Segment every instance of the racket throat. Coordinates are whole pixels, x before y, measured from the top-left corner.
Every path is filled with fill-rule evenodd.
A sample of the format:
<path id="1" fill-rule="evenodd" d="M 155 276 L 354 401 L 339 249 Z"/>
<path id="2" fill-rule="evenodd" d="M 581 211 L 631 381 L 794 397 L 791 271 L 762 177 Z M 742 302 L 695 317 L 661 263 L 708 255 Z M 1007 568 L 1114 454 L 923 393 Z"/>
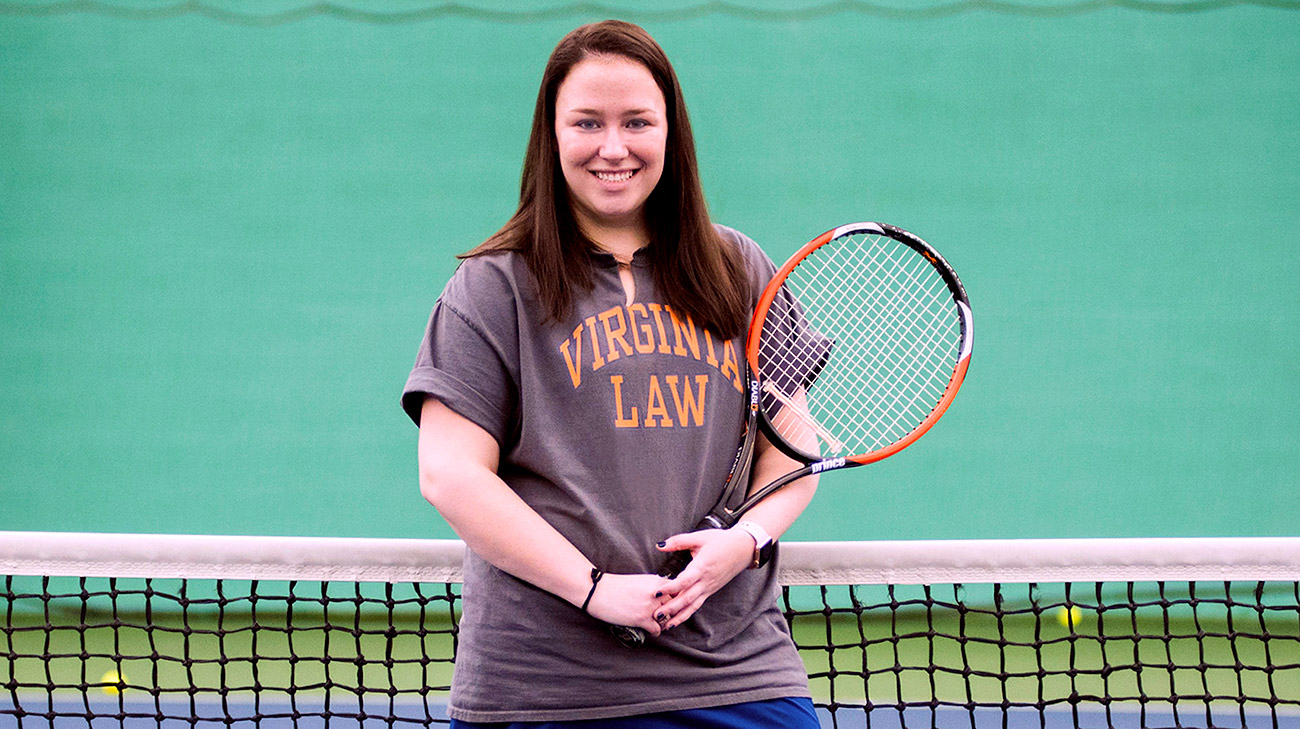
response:
<path id="1" fill-rule="evenodd" d="M 823 460 L 812 464 L 808 467 L 811 474 L 818 474 L 824 471 L 842 468 L 848 465 L 847 459 L 843 457 L 837 457 Z"/>

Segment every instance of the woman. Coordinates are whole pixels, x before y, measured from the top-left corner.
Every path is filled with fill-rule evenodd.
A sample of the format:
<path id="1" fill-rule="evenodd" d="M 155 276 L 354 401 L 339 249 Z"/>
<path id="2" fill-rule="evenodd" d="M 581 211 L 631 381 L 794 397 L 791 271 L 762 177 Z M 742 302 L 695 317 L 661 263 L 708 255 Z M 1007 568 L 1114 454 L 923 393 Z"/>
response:
<path id="1" fill-rule="evenodd" d="M 402 402 L 418 426 L 421 491 L 467 544 L 463 618 L 449 713 L 456 723 L 612 721 L 591 726 L 816 726 L 803 667 L 776 604 L 773 565 L 753 569 L 759 541 L 780 536 L 806 506 L 816 486 L 813 478 L 789 486 L 747 513 L 745 529 L 691 531 L 720 494 L 741 430 L 744 331 L 750 311 L 774 267 L 753 242 L 733 230 L 710 224 L 699 183 L 691 130 L 675 73 L 659 45 L 643 30 L 627 23 L 608 21 L 578 28 L 559 42 L 544 71 L 523 171 L 519 210 L 500 231 L 467 254 L 434 309 Z M 791 468 L 784 454 L 761 442 L 753 481 L 763 483 Z M 653 574 L 670 552 L 689 549 L 695 558 L 675 580 Z M 610 624 L 640 627 L 652 637 L 642 648 L 626 649 L 607 630 Z"/>

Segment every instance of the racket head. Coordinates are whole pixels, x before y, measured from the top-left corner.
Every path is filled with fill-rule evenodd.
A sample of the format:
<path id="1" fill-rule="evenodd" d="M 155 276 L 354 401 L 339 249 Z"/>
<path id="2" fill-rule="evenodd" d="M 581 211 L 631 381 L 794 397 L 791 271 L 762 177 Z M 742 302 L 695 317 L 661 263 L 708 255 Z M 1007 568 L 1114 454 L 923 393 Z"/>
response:
<path id="1" fill-rule="evenodd" d="M 964 380 L 973 347 L 973 320 L 966 292 L 954 270 L 932 246 L 905 230 L 881 223 L 864 222 L 839 226 L 806 243 L 777 272 L 759 299 L 747 338 L 746 355 L 752 377 L 759 384 L 758 413 L 761 426 L 772 442 L 789 456 L 810 463 L 842 458 L 847 465 L 871 463 L 893 455 L 917 440 L 944 414 Z"/>

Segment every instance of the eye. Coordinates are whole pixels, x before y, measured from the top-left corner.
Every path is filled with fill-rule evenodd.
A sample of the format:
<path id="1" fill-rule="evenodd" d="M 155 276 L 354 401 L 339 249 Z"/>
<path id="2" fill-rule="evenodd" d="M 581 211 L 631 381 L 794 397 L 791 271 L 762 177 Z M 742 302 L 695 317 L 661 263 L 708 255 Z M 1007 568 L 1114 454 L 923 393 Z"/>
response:
<path id="1" fill-rule="evenodd" d="M 600 125 L 595 119 L 581 119 L 575 125 L 580 129 L 590 131 L 598 129 Z"/>
<path id="2" fill-rule="evenodd" d="M 638 130 L 647 128 L 651 126 L 648 120 L 638 118 L 630 120 L 626 125 L 631 129 Z"/>

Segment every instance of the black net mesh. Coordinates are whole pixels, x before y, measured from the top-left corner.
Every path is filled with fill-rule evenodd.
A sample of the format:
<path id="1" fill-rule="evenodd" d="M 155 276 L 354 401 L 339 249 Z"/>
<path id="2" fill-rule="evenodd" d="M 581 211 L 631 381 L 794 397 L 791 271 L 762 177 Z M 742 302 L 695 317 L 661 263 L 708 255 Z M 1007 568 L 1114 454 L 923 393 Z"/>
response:
<path id="1" fill-rule="evenodd" d="M 829 726 L 942 727 L 1068 726 L 1073 727 L 1252 727 L 1300 726 L 1300 596 L 1296 582 L 1139 583 L 1101 583 L 898 586 L 829 586 L 786 588 L 785 609 L 808 666 L 811 685 L 828 711 Z"/>
<path id="2" fill-rule="evenodd" d="M 781 601 L 806 664 L 823 725 L 834 727 L 1300 727 L 1300 588 L 1295 581 L 1136 582 L 891 585 L 844 585 L 787 585 Z M 456 652 L 460 585 L 448 583 L 9 576 L 0 578 L 0 726 L 382 726 L 446 724 L 446 699 Z"/>
<path id="3" fill-rule="evenodd" d="M 107 727 L 119 722 L 138 727 L 166 721 L 211 725 L 245 722 L 287 721 L 308 726 L 332 722 L 419 725 L 446 721 L 444 705 L 455 654 L 459 585 L 100 578 L 5 577 L 2 597 L 5 603 L 0 675 L 7 697 L 0 700 L 0 726 L 7 716 L 19 726 L 47 726 L 57 720 L 78 719 Z"/>

